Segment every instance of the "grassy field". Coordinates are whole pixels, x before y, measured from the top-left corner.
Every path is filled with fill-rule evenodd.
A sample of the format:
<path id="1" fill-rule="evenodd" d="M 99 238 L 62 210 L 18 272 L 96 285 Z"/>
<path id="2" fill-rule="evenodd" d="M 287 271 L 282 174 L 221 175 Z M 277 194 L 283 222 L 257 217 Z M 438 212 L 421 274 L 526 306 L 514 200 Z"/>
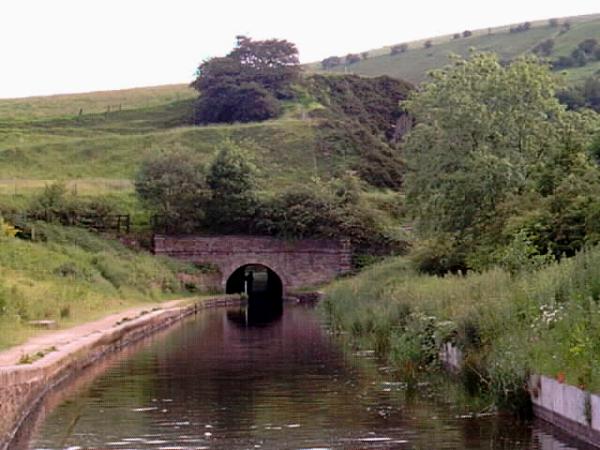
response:
<path id="1" fill-rule="evenodd" d="M 238 141 L 251 148 L 262 174 L 264 190 L 273 191 L 295 183 L 303 183 L 315 176 L 326 176 L 342 162 L 339 156 L 322 153 L 314 140 L 314 121 L 305 116 L 311 105 L 289 104 L 282 119 L 259 123 L 207 126 L 199 127 L 190 124 L 196 94 L 184 85 L 162 87 L 110 92 L 8 100 L 0 100 L 0 204 L 19 205 L 26 203 L 26 199 L 54 181 L 63 181 L 73 191 L 81 195 L 112 195 L 123 199 L 122 203 L 135 206 L 132 180 L 141 162 L 153 154 L 178 148 L 189 149 L 200 155 L 206 162 L 210 161 L 220 143 L 227 139 Z"/>
<path id="2" fill-rule="evenodd" d="M 28 325 L 29 321 L 45 319 L 55 320 L 61 328 L 96 319 L 105 315 L 137 305 L 190 295 L 179 280 L 176 274 L 200 275 L 200 270 L 190 265 L 127 249 L 117 241 L 105 239 L 84 230 L 57 226 L 40 223 L 36 225 L 36 233 L 45 239 L 34 242 L 0 236 L 0 343 L 0 349 L 22 342 L 36 331 Z"/>
<path id="3" fill-rule="evenodd" d="M 438 363 L 438 350 L 443 342 L 453 342 L 466 352 L 467 372 L 485 392 L 494 394 L 500 402 L 512 403 L 522 390 L 529 373 L 542 373 L 551 377 L 564 376 L 567 382 L 600 392 L 600 364 L 597 358 L 597 350 L 600 345 L 600 249 L 596 248 L 535 272 L 516 277 L 498 269 L 479 274 L 451 275 L 442 278 L 416 274 L 409 259 L 398 258 L 376 265 L 354 278 L 339 281 L 327 290 L 327 300 L 323 305 L 335 329 L 348 332 L 370 349 L 374 349 L 409 374 Z"/>
<path id="4" fill-rule="evenodd" d="M 404 79 L 416 83 L 423 81 L 430 70 L 442 67 L 448 63 L 450 54 L 467 56 L 472 49 L 497 52 L 503 59 L 511 59 L 530 52 L 539 43 L 550 38 L 555 39 L 555 47 L 551 58 L 570 54 L 581 41 L 588 38 L 600 39 L 600 14 L 560 19 L 561 23 L 568 20 L 572 27 L 567 31 L 561 34 L 561 27 L 550 27 L 547 20 L 532 23 L 532 28 L 527 32 L 509 33 L 509 26 L 490 29 L 474 30 L 472 36 L 454 40 L 452 35 L 440 36 L 431 39 L 433 46 L 427 49 L 423 47 L 425 40 L 410 42 L 408 51 L 395 55 L 390 54 L 391 46 L 370 50 L 368 59 L 347 66 L 343 64 L 332 69 L 333 72 L 345 72 L 368 76 L 388 75 Z M 582 68 L 570 69 L 566 71 L 567 82 L 576 82 L 600 70 L 600 62 L 593 62 Z M 320 71 L 320 63 L 307 65 L 311 70 Z M 464 30 L 457 30 L 458 34 Z"/>

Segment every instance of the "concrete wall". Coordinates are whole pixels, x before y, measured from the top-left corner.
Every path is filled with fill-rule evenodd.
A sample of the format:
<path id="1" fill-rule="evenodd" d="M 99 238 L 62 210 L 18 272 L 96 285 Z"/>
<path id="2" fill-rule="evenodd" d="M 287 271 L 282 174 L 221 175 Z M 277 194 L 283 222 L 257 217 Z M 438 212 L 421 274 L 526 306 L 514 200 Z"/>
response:
<path id="1" fill-rule="evenodd" d="M 23 364 L 0 367 L 0 449 L 9 448 L 10 442 L 22 423 L 47 393 L 63 381 L 79 372 L 105 355 L 118 350 L 131 343 L 135 342 L 152 333 L 168 326 L 199 309 L 240 303 L 239 299 L 229 298 L 207 299 L 195 305 L 167 310 L 161 310 L 149 313 L 104 331 L 85 336 L 61 347 L 58 351 L 49 353 L 41 359 L 31 364 Z"/>
<path id="2" fill-rule="evenodd" d="M 532 375 L 529 381 L 529 387 L 535 415 L 540 418 L 560 428 L 567 433 L 596 447 L 600 447 L 600 397 L 571 385 L 561 383 L 557 380 L 541 375 Z"/>
<path id="3" fill-rule="evenodd" d="M 541 375 L 531 375 L 528 385 L 535 416 L 559 428 L 568 435 L 592 445 L 593 447 L 600 448 L 600 396 L 588 392 L 571 385 L 562 383 L 557 380 Z M 459 348 L 450 343 L 445 343 L 440 350 L 440 359 L 450 371 L 459 371 L 462 367 L 464 356 Z"/>
<path id="4" fill-rule="evenodd" d="M 221 272 L 221 283 L 224 289 L 227 280 L 237 268 L 250 264 L 261 264 L 276 272 L 282 280 L 284 290 L 313 286 L 328 282 L 351 269 L 351 249 L 348 243 L 344 241 L 320 240 L 302 240 L 288 241 L 267 237 L 237 236 L 213 236 L 209 237 L 193 236 L 169 236 L 157 235 L 154 239 L 154 252 L 158 255 L 165 255 L 190 262 L 215 264 Z"/>

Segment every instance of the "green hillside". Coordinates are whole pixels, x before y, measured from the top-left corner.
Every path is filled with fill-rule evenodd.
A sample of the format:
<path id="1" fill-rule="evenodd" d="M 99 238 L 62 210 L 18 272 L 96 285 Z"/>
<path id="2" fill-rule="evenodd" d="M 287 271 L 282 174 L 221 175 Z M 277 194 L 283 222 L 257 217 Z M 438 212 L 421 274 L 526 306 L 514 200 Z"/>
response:
<path id="1" fill-rule="evenodd" d="M 54 181 L 64 182 L 70 190 L 80 195 L 110 195 L 123 212 L 139 212 L 132 181 L 142 161 L 162 151 L 189 149 L 207 163 L 212 159 L 219 144 L 229 139 L 241 143 L 250 150 L 261 173 L 262 186 L 265 192 L 275 192 L 294 183 L 303 184 L 316 176 L 324 178 L 349 168 L 356 170 L 362 157 L 360 150 L 365 146 L 370 161 L 384 168 L 388 163 L 377 137 L 368 132 L 369 141 L 367 146 L 359 139 L 358 144 L 347 137 L 339 137 L 342 111 L 330 112 L 334 105 L 325 91 L 346 92 L 344 99 L 354 105 L 353 110 L 362 111 L 351 89 L 365 89 L 357 79 L 351 83 L 340 78 L 340 86 L 330 86 L 322 81 L 313 81 L 310 88 L 319 90 L 319 101 L 303 87 L 298 87 L 297 100 L 284 104 L 284 115 L 278 119 L 257 123 L 196 126 L 191 123 L 196 92 L 184 85 L 177 85 L 108 92 L 19 99 L 0 100 L 0 205 L 22 209 L 33 195 Z M 400 82 L 403 94 L 411 87 Z M 392 99 L 393 107 L 397 108 L 397 99 L 387 96 Z M 335 143 L 343 138 L 343 148 Z M 355 151 L 348 151 L 350 145 L 355 145 Z M 357 131 L 357 126 L 346 125 Z"/>
<path id="2" fill-rule="evenodd" d="M 406 43 L 409 48 L 403 53 L 391 54 L 393 45 L 368 51 L 367 59 L 347 65 L 342 57 L 342 63 L 327 71 L 339 73 L 352 73 L 368 76 L 388 75 L 417 83 L 425 79 L 428 71 L 442 67 L 448 63 L 448 57 L 452 54 L 467 56 L 471 49 L 498 53 L 502 59 L 512 59 L 531 52 L 536 45 L 548 39 L 553 39 L 555 43 L 554 48 L 548 58 L 553 59 L 570 54 L 580 42 L 588 38 L 594 38 L 600 41 L 600 14 L 558 19 L 558 26 L 551 26 L 548 20 L 532 22 L 528 31 L 510 33 L 510 28 L 519 24 L 489 29 L 473 30 L 471 37 L 462 37 L 463 30 L 457 30 L 461 35 L 459 39 L 454 39 L 454 34 Z M 600 70 L 600 61 L 593 61 L 584 66 L 565 70 L 568 82 L 577 82 Z M 314 63 L 307 66 L 314 71 L 323 71 L 320 63 Z M 427 40 L 431 41 L 431 47 L 424 48 Z M 565 22 L 569 23 L 570 28 L 563 27 Z"/>
<path id="3" fill-rule="evenodd" d="M 192 149 L 209 161 L 217 144 L 227 138 L 238 140 L 251 139 L 255 155 L 266 177 L 276 184 L 281 183 L 290 178 L 305 179 L 323 170 L 330 164 L 329 158 L 316 154 L 312 142 L 312 121 L 292 111 L 281 119 L 264 123 L 197 127 L 189 124 L 195 93 L 184 85 L 123 91 L 0 101 L 0 194 L 13 196 L 27 193 L 32 189 L 41 188 L 49 181 L 60 180 L 82 193 L 99 193 L 131 191 L 131 180 L 142 160 L 154 153 L 179 147 Z"/>

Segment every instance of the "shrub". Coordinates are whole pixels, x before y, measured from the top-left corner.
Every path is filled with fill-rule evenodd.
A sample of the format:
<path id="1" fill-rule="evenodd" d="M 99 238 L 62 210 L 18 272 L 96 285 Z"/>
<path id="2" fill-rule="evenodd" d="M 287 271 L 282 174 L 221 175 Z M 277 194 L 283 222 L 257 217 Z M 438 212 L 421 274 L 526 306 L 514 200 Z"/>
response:
<path id="1" fill-rule="evenodd" d="M 326 70 L 331 69 L 342 64 L 342 60 L 340 57 L 336 56 L 331 56 L 321 61 L 321 64 L 322 68 Z"/>
<path id="2" fill-rule="evenodd" d="M 548 56 L 551 54 L 555 44 L 555 41 L 552 39 L 548 39 L 538 44 L 533 48 L 532 52 L 538 55 L 543 56 Z"/>
<path id="3" fill-rule="evenodd" d="M 408 44 L 405 43 L 401 44 L 395 45 L 391 47 L 391 55 L 395 55 L 406 52 L 408 49 Z"/>
<path id="4" fill-rule="evenodd" d="M 346 54 L 345 60 L 346 64 L 354 64 L 360 61 L 361 59 L 360 55 L 356 54 L 348 54 L 347 56 Z"/>
<path id="5" fill-rule="evenodd" d="M 273 94 L 263 87 L 256 83 L 228 84 L 223 83 L 208 91 L 204 91 L 204 95 L 200 96 L 195 105 L 195 123 L 199 124 L 214 123 L 224 123 L 262 121 L 279 116 L 282 110 L 281 106 Z"/>
<path id="6" fill-rule="evenodd" d="M 598 41 L 596 39 L 590 38 L 583 41 L 578 44 L 578 48 L 583 51 L 586 55 L 592 55 L 596 49 L 598 45 Z"/>
<path id="7" fill-rule="evenodd" d="M 465 38 L 472 36 L 473 33 L 469 30 L 465 30 L 464 32 L 463 30 L 462 36 Z"/>
<path id="8" fill-rule="evenodd" d="M 424 44 L 424 48 L 426 48 L 427 49 L 432 47 L 433 45 L 433 44 L 432 40 L 426 40 Z"/>
<path id="9" fill-rule="evenodd" d="M 461 38 L 461 34 L 460 33 L 456 33 L 453 35 L 453 39 L 456 40 Z"/>

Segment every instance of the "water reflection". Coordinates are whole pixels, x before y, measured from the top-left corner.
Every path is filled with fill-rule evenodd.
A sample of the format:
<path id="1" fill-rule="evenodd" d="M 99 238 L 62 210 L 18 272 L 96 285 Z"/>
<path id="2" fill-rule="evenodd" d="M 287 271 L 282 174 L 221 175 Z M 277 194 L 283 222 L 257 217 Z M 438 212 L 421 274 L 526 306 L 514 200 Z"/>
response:
<path id="1" fill-rule="evenodd" d="M 280 449 L 302 448 L 501 449 L 565 449 L 569 447 L 535 424 L 518 422 L 509 417 L 486 416 L 474 418 L 455 402 L 461 394 L 454 382 L 425 383 L 412 390 L 389 368 L 380 366 L 372 357 L 342 351 L 340 343 L 326 332 L 312 310 L 304 306 L 286 307 L 278 313 L 260 308 L 207 311 L 154 340 L 127 358 L 117 358 L 91 381 L 74 384 L 62 392 L 56 407 L 30 426 L 31 440 L 25 432 L 17 448 L 205 448 L 218 449 L 257 448 Z"/>
<path id="2" fill-rule="evenodd" d="M 236 310 L 228 310 L 226 314 L 229 321 L 234 324 L 244 327 L 254 327 L 269 326 L 274 322 L 281 319 L 283 312 L 283 300 L 279 297 L 251 297 L 248 302 L 247 306 Z"/>

